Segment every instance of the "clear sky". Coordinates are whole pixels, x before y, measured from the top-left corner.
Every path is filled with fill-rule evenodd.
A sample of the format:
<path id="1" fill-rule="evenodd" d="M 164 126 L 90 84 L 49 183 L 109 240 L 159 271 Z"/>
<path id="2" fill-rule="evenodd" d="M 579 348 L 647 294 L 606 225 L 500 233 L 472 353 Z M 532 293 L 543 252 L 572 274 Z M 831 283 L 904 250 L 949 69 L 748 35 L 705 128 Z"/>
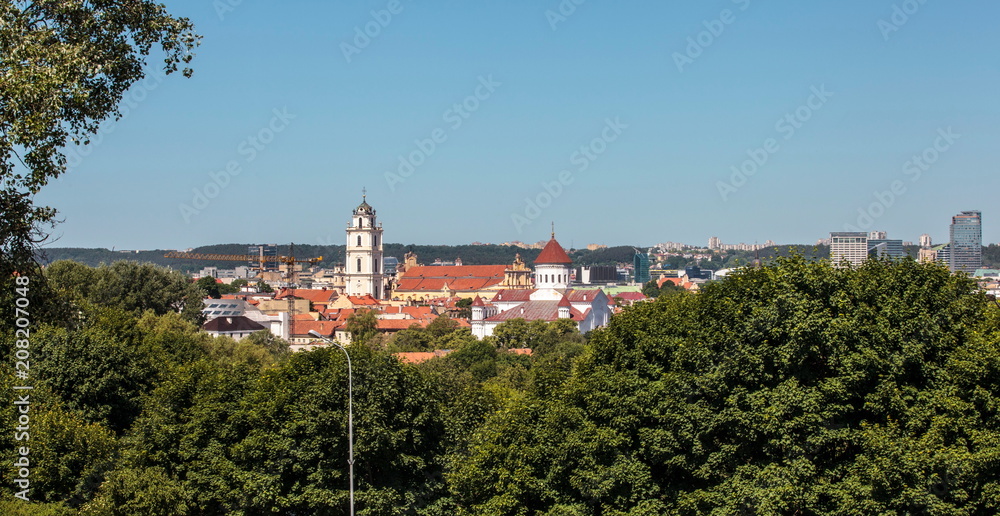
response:
<path id="1" fill-rule="evenodd" d="M 56 207 L 65 221 L 56 228 L 57 247 L 184 248 L 214 243 L 343 243 L 345 226 L 364 189 L 383 223 L 387 242 L 438 244 L 547 239 L 551 220 L 563 245 L 648 245 L 669 240 L 700 244 L 717 235 L 724 242 L 812 243 L 848 225 L 915 242 L 922 232 L 946 242 L 951 215 L 974 208 L 984 212 L 984 242 L 1000 242 L 1000 212 L 997 208 L 1000 153 L 1000 3 L 993 1 L 844 0 L 821 2 L 742 0 L 685 1 L 523 0 L 476 2 L 452 0 L 349 1 L 167 0 L 170 12 L 191 18 L 204 39 L 194 61 L 194 78 L 152 79 L 132 89 L 128 113 L 80 155 L 71 155 L 71 172 L 42 191 L 36 201 Z"/>

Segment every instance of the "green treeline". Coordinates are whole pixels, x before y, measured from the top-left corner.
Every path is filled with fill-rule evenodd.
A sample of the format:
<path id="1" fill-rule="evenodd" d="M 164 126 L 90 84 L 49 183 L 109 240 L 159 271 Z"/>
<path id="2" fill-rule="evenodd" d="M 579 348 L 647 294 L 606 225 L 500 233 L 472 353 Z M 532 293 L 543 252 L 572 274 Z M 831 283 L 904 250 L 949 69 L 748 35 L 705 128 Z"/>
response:
<path id="1" fill-rule="evenodd" d="M 484 342 L 444 322 L 422 331 L 413 327 L 387 343 L 370 336 L 348 348 L 353 363 L 356 500 L 360 515 L 416 515 L 927 514 L 982 515 L 1000 512 L 1000 309 L 967 278 L 928 264 L 870 261 L 856 270 L 832 268 L 827 262 L 792 257 L 706 285 L 699 293 L 665 292 L 653 303 L 640 303 L 613 317 L 610 327 L 581 336 L 570 323 L 510 321 Z M 196 332 L 196 315 L 176 309 L 193 292 L 174 282 L 180 274 L 138 263 L 98 268 L 60 262 L 30 283 L 46 294 L 32 300 L 49 319 L 34 319 L 30 334 L 31 374 L 30 442 L 16 441 L 14 431 L 0 432 L 5 492 L 0 513 L 14 515 L 347 514 L 347 362 L 339 348 L 291 354 L 284 342 L 262 333 L 237 342 Z M 12 498 L 16 447 L 30 446 L 32 505 Z M 390 350 L 453 349 L 453 353 L 415 365 L 400 362 Z M 3 421 L 16 422 L 12 366 L 3 372 Z M 4 328 L 2 347 L 7 358 L 16 350 L 13 328 Z M 525 347 L 535 350 L 530 357 L 506 351 Z M 13 286 L 0 299 L 10 307 Z"/>

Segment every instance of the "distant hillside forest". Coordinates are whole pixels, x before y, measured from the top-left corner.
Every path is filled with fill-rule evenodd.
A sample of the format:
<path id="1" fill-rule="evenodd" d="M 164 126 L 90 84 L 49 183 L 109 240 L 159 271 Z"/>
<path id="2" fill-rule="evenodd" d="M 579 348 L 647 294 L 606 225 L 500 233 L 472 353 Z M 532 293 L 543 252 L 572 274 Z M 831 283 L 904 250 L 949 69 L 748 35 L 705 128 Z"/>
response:
<path id="1" fill-rule="evenodd" d="M 401 262 L 405 253 L 411 250 L 417 254 L 420 263 L 431 264 L 438 260 L 452 262 L 459 257 L 464 265 L 511 264 L 518 253 L 527 264 L 536 258 L 541 250 L 497 245 L 421 245 L 385 244 L 384 256 L 398 258 Z M 91 266 L 97 266 L 125 260 L 156 264 L 189 273 L 211 266 L 228 269 L 244 264 L 234 261 L 190 260 L 165 258 L 166 250 L 131 252 L 113 251 L 106 249 L 68 248 L 48 248 L 38 252 L 39 263 L 46 264 L 61 260 L 71 260 Z M 713 270 L 736 267 L 750 263 L 758 256 L 764 263 L 781 256 L 785 257 L 795 254 L 811 259 L 829 257 L 829 247 L 822 245 L 783 245 L 765 248 L 758 253 L 743 251 L 731 251 L 700 261 L 682 256 L 669 256 L 662 265 L 667 268 L 681 268 L 691 265 Z M 636 248 L 631 246 L 617 246 L 598 250 L 568 249 L 575 266 L 630 264 Z M 325 257 L 319 266 L 330 267 L 342 263 L 345 250 L 343 245 L 322 246 L 318 245 L 294 244 L 294 256 L 302 258 Z M 246 254 L 248 244 L 219 244 L 195 248 L 192 252 L 206 254 Z M 1000 245 L 992 244 L 983 248 L 983 268 L 1000 268 Z M 279 255 L 290 255 L 289 245 L 278 245 Z M 908 246 L 905 252 L 915 258 L 919 249 L 915 246 Z"/>
<path id="2" fill-rule="evenodd" d="M 525 262 L 530 263 L 538 256 L 541 250 L 497 245 L 408 245 L 393 243 L 384 245 L 384 256 L 398 258 L 401 262 L 408 251 L 416 252 L 419 263 L 430 264 L 436 261 L 452 262 L 459 257 L 464 265 L 511 264 L 519 253 Z M 61 260 L 71 260 L 91 266 L 96 266 L 127 260 L 156 264 L 184 272 L 195 272 L 210 266 L 228 269 L 245 264 L 237 261 L 192 260 L 168 258 L 163 257 L 169 250 L 157 250 L 133 252 L 122 252 L 105 249 L 65 248 L 46 248 L 38 254 L 39 263 L 46 264 Z M 301 258 L 323 257 L 320 267 L 333 267 L 343 262 L 346 247 L 342 245 L 323 246 L 319 245 L 295 244 L 293 253 L 288 245 L 278 245 L 279 255 Z M 629 245 L 593 251 L 583 250 L 569 250 L 572 257 L 577 265 L 612 265 L 622 262 L 631 262 L 635 249 Z M 245 255 L 249 244 L 219 244 L 194 248 L 192 253 Z"/>

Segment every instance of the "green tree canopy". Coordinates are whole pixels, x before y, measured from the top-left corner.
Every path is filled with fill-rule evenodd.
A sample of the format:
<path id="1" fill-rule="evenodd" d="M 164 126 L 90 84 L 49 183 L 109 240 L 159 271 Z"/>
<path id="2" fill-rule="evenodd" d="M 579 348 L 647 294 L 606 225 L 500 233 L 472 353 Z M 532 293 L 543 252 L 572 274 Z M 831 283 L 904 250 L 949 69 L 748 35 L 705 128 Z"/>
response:
<path id="1" fill-rule="evenodd" d="M 46 230 L 53 224 L 55 209 L 33 205 L 33 198 L 48 182 L 66 171 L 65 146 L 72 144 L 87 144 L 103 121 L 121 116 L 120 106 L 124 93 L 145 75 L 146 59 L 156 46 L 162 53 L 165 73 L 169 74 L 191 61 L 198 39 L 189 20 L 171 16 L 162 4 L 147 0 L 122 0 L 95 2 L 63 1 L 0 2 L 0 147 L 0 277 L 7 278 L 16 270 L 26 271 L 32 268 L 34 246 L 46 238 Z M 192 70 L 185 68 L 183 74 L 189 76 Z"/>
<path id="2" fill-rule="evenodd" d="M 468 454 L 454 461 L 449 479 L 457 501 L 470 514 L 994 514 L 1000 507 L 1000 482 L 995 475 L 1000 433 L 1000 315 L 971 281 L 934 265 L 871 260 L 857 270 L 833 268 L 829 263 L 793 258 L 777 260 L 777 266 L 746 270 L 705 287 L 698 295 L 664 297 L 659 302 L 638 304 L 613 319 L 609 327 L 593 333 L 592 346 L 566 381 L 516 400 L 490 417 L 471 440 Z"/>
<path id="3" fill-rule="evenodd" d="M 72 299 L 107 306 L 117 307 L 140 314 L 148 310 L 160 315 L 170 312 L 180 312 L 188 321 L 199 322 L 201 317 L 203 290 L 191 282 L 183 274 L 153 265 L 127 261 L 117 262 L 111 265 L 92 268 L 69 261 L 58 261 L 46 267 L 46 275 L 52 287 Z"/>
<path id="4" fill-rule="evenodd" d="M 360 309 L 349 316 L 346 325 L 346 329 L 351 335 L 351 343 L 359 345 L 367 344 L 378 336 L 377 321 L 377 316 L 374 310 Z"/>

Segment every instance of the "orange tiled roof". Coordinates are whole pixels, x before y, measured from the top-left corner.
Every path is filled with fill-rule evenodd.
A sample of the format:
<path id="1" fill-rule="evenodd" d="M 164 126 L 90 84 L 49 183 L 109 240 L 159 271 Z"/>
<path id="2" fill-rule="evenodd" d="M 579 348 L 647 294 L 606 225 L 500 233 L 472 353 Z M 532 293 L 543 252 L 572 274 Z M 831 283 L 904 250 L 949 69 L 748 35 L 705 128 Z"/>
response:
<path id="1" fill-rule="evenodd" d="M 277 300 L 291 298 L 306 299 L 313 303 L 328 304 L 337 297 L 336 291 L 327 289 L 296 289 L 284 288 L 273 298 Z"/>
<path id="2" fill-rule="evenodd" d="M 452 350 L 437 350 L 432 352 L 404 352 L 394 353 L 394 356 L 402 362 L 414 364 L 420 363 L 438 357 L 444 356 L 452 352 Z"/>
<path id="3" fill-rule="evenodd" d="M 600 290 L 582 290 L 574 289 L 569 291 L 566 295 L 571 302 L 580 303 L 587 302 L 591 302 L 599 295 L 604 293 Z"/>
<path id="4" fill-rule="evenodd" d="M 348 296 L 348 299 L 353 306 L 376 306 L 381 303 L 369 294 L 362 296 Z"/>
<path id="5" fill-rule="evenodd" d="M 535 289 L 505 289 L 500 291 L 493 297 L 492 302 L 525 302 L 530 300 L 530 295 L 536 291 Z"/>
<path id="6" fill-rule="evenodd" d="M 438 317 L 430 306 L 388 306 L 381 312 L 388 315 L 399 314 L 404 314 L 416 319 L 430 318 L 432 319 Z"/>
<path id="7" fill-rule="evenodd" d="M 341 321 L 304 321 L 292 320 L 290 326 L 290 336 L 307 336 L 310 330 L 317 330 L 321 335 L 328 336 L 332 336 L 337 328 L 341 327 L 345 323 Z"/>
<path id="8" fill-rule="evenodd" d="M 683 278 L 672 278 L 666 277 L 668 278 L 662 278 L 658 280 L 657 285 L 658 288 L 662 288 L 662 285 L 667 282 L 670 282 L 678 286 L 683 286 Z"/>
<path id="9" fill-rule="evenodd" d="M 413 325 L 423 328 L 429 324 L 429 321 L 421 319 L 379 319 L 377 322 L 377 327 L 379 331 L 397 331 L 410 328 Z"/>
<path id="10" fill-rule="evenodd" d="M 421 266 L 413 267 L 399 278 L 399 286 L 394 292 L 429 291 L 442 291 L 446 285 L 450 288 L 457 291 L 476 291 L 494 286 L 503 282 L 507 265 L 475 265 L 473 266 Z"/>
<path id="11" fill-rule="evenodd" d="M 345 320 L 355 313 L 355 309 L 351 308 L 344 308 L 342 309 L 329 309 L 321 312 L 324 316 L 331 320 Z"/>

